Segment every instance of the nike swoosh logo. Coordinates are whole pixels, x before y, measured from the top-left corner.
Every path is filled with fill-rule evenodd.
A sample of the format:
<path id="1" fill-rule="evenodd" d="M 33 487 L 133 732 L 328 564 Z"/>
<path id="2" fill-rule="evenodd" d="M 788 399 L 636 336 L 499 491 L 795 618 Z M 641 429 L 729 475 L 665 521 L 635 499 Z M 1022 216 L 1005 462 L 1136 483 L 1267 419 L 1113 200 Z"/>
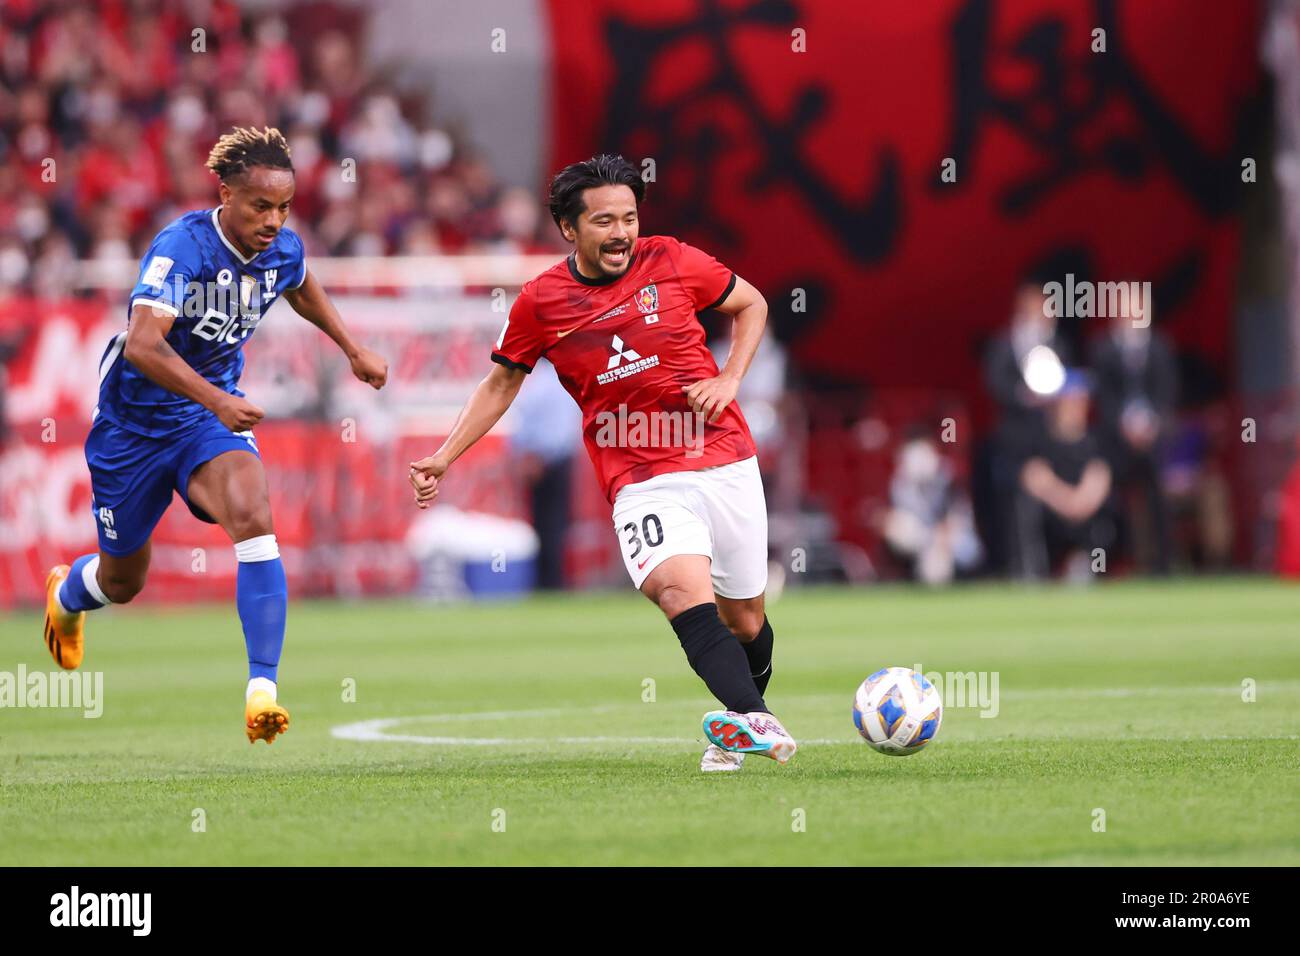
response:
<path id="1" fill-rule="evenodd" d="M 642 569 L 645 565 L 651 559 L 648 557 L 636 566 L 638 570 Z"/>
<path id="2" fill-rule="evenodd" d="M 567 330 L 557 333 L 557 340 L 565 337 L 580 328 L 581 324 L 579 326 L 575 326 Z"/>

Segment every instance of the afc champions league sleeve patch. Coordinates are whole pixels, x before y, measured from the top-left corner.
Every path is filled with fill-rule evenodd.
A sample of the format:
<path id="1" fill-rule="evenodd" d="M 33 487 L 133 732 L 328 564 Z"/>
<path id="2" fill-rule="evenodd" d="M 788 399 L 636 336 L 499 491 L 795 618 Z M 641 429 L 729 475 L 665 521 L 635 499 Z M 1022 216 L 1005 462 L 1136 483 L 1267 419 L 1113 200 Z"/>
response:
<path id="1" fill-rule="evenodd" d="M 151 259 L 142 276 L 141 283 L 152 288 L 162 288 L 169 272 L 175 260 L 165 256 L 157 255 Z"/>

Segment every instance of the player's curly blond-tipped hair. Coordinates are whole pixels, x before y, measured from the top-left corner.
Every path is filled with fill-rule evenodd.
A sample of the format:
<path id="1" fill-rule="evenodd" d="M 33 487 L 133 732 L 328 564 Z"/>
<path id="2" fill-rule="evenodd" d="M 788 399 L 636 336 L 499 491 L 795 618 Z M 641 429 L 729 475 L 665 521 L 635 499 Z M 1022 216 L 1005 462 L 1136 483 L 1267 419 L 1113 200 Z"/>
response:
<path id="1" fill-rule="evenodd" d="M 252 167 L 259 166 L 291 170 L 290 150 L 287 140 L 277 128 L 267 127 L 262 129 L 238 127 L 220 137 L 210 152 L 206 166 L 223 181 L 242 174 Z"/>

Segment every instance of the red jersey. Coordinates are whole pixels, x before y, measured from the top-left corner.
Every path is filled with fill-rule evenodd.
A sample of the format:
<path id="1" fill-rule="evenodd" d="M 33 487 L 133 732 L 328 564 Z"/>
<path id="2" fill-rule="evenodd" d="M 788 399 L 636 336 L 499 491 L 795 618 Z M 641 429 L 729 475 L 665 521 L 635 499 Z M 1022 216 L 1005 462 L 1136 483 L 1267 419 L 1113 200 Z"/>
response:
<path id="1" fill-rule="evenodd" d="M 497 342 L 491 359 L 501 364 L 529 371 L 542 354 L 554 365 L 561 382 L 582 410 L 584 440 L 604 492 L 612 503 L 620 487 L 665 473 L 706 468 L 743 460 L 756 454 L 756 448 L 738 404 L 732 401 L 715 423 L 706 423 L 690 409 L 683 387 L 719 374 L 696 314 L 722 304 L 735 286 L 734 273 L 702 251 L 665 235 L 639 238 L 625 274 L 611 279 L 591 279 L 579 273 L 572 255 L 524 285 Z"/>

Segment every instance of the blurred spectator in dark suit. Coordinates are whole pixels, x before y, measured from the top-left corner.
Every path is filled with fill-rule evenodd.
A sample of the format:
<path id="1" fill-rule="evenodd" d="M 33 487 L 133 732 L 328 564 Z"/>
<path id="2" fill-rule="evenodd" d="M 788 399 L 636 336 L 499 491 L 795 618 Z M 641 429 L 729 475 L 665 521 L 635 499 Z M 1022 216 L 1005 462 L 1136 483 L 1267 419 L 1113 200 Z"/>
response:
<path id="1" fill-rule="evenodd" d="M 1113 472 L 1116 492 L 1126 514 L 1125 526 L 1138 552 L 1145 552 L 1147 566 L 1153 573 L 1168 573 L 1171 559 L 1169 502 L 1162 488 L 1161 472 L 1164 454 L 1174 427 L 1179 379 L 1174 353 L 1164 336 L 1150 328 L 1149 321 L 1140 327 L 1124 315 L 1116 316 L 1107 334 L 1094 344 L 1091 362 L 1095 379 L 1100 441 Z"/>
<path id="2" fill-rule="evenodd" d="M 1044 426 L 1044 407 L 1061 385 L 1072 356 L 1057 328 L 1056 319 L 1047 312 L 1042 282 L 1028 280 L 1017 291 L 1009 328 L 992 341 L 987 349 L 984 362 L 985 383 L 998 408 L 998 423 L 983 452 L 980 470 L 987 484 L 981 508 L 990 564 L 996 570 L 1010 571 L 1022 565 L 1012 506 L 1017 492 L 1020 472 L 1035 438 Z"/>
<path id="3" fill-rule="evenodd" d="M 1018 576 L 1035 579 L 1047 577 L 1055 565 L 1065 558 L 1068 578 L 1076 579 L 1088 576 L 1094 549 L 1109 547 L 1114 537 L 1114 522 L 1107 504 L 1112 486 L 1112 475 L 1097 438 L 1089 426 L 1089 384 L 1085 373 L 1071 370 L 1050 405 L 1045 426 L 1039 430 L 1020 472 L 1015 521 L 1019 544 Z"/>
<path id="4" fill-rule="evenodd" d="M 991 343 L 985 361 L 986 384 L 998 405 L 1000 414 L 999 431 L 1013 451 L 1024 452 L 1044 419 L 1043 410 L 1046 402 L 1060 387 L 1072 357 L 1062 336 L 1058 334 L 1056 318 L 1048 314 L 1042 285 L 1036 282 L 1025 284 L 1018 290 L 1009 329 Z"/>

